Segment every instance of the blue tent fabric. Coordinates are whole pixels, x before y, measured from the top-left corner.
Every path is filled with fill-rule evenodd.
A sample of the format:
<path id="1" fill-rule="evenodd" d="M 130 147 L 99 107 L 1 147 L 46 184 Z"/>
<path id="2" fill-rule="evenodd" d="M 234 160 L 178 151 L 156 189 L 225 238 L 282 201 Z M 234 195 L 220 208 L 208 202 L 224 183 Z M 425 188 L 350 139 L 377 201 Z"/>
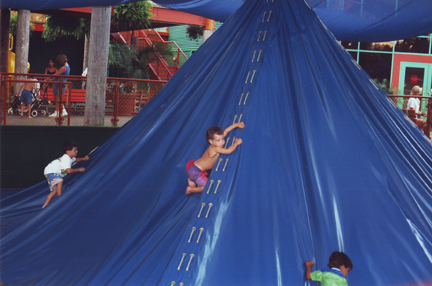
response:
<path id="1" fill-rule="evenodd" d="M 331 30 L 338 40 L 368 42 L 381 42 L 393 40 L 399 40 L 421 35 L 429 35 L 432 31 L 432 17 L 430 17 L 432 10 L 430 3 L 417 0 L 401 0 L 379 1 L 372 0 L 356 1 L 344 1 L 344 5 L 338 4 L 342 1 L 331 1 L 309 0 L 307 1 L 327 27 Z"/>
<path id="2" fill-rule="evenodd" d="M 318 269 L 325 266 L 332 251 L 346 251 L 355 265 L 347 277 L 349 285 L 427 285 L 432 283 L 432 144 L 374 83 L 341 46 L 303 1 L 253 1 L 247 2 L 211 36 L 146 107 L 132 120 L 92 154 L 90 161 L 80 163 L 88 172 L 67 175 L 63 194 L 44 209 L 40 209 L 49 191 L 46 181 L 1 200 L 1 280 L 7 285 L 174 285 L 284 285 L 305 285 L 305 260 L 314 260 Z M 201 156 L 208 146 L 205 137 L 206 129 L 215 125 L 226 127 L 239 120 L 245 123 L 245 128 L 232 131 L 226 140 L 232 143 L 234 137 L 244 140 L 232 155 L 222 155 L 212 171 L 203 193 L 186 196 L 186 163 Z"/>
<path id="3" fill-rule="evenodd" d="M 330 0 L 305 0 L 314 10 L 323 22 L 332 32 L 338 40 L 370 42 L 378 42 L 403 39 L 416 36 L 426 35 L 432 32 L 432 7 L 429 0 L 370 0 L 352 1 Z M 154 2 L 163 6 L 224 22 L 243 4 L 244 0 L 155 0 Z M 80 7 L 85 6 L 106 6 L 126 3 L 134 1 L 106 0 L 77 0 L 73 1 L 63 0 L 1 0 L 0 8 L 39 10 Z M 284 0 L 288 2 L 293 0 Z"/>

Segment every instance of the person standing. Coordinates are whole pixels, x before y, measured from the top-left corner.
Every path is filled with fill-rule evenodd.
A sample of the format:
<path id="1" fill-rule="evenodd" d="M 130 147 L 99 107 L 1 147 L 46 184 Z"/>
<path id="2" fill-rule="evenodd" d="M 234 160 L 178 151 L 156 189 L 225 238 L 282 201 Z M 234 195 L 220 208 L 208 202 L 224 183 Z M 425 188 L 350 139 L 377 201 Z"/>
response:
<path id="1" fill-rule="evenodd" d="M 54 96 L 56 103 L 56 109 L 54 113 L 49 116 L 50 117 L 58 117 L 61 109 L 62 111 L 62 116 L 66 116 L 68 115 L 66 111 L 62 100 L 61 102 L 60 99 L 65 93 L 66 87 L 65 83 L 60 86 L 60 84 L 56 83 L 53 88 Z M 70 66 L 68 65 L 68 61 L 66 55 L 62 54 L 58 55 L 57 60 L 62 66 L 61 68 L 56 71 L 54 75 L 69 75 L 70 73 Z M 66 82 L 68 78 L 64 77 L 56 77 L 55 80 L 57 81 Z"/>
<path id="2" fill-rule="evenodd" d="M 426 113 L 424 113 L 420 112 L 420 99 L 416 97 L 416 98 L 413 97 L 408 100 L 407 109 L 414 109 L 416 114 L 416 118 L 414 121 L 419 128 L 423 131 L 427 124 L 426 120 L 421 119 L 420 116 L 426 116 Z M 416 85 L 412 88 L 412 89 L 410 94 L 416 96 L 421 96 L 421 90 L 420 86 Z"/>

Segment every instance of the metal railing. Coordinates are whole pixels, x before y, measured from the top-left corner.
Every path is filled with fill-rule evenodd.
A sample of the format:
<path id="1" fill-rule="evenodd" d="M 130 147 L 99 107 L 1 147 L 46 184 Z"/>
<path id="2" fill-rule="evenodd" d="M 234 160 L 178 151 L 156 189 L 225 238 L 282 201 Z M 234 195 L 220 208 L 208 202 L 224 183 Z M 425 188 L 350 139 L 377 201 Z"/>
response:
<path id="1" fill-rule="evenodd" d="M 432 97 L 417 96 L 411 95 L 400 95 L 388 94 L 389 98 L 394 102 L 396 106 L 400 109 L 412 120 L 416 123 L 417 119 L 426 120 L 426 126 L 422 130 L 428 138 L 431 138 L 430 132 L 431 134 L 432 112 Z M 410 98 L 418 98 L 420 101 L 419 115 L 414 112 L 409 112 L 408 106 L 408 102 Z"/>
<path id="2" fill-rule="evenodd" d="M 154 74 L 159 80 L 166 80 L 170 79 L 177 70 L 186 62 L 188 58 L 175 41 L 165 41 L 158 31 L 154 29 L 143 29 L 141 30 L 135 30 L 138 34 L 138 39 L 144 41 L 144 45 L 140 44 L 140 47 L 146 46 L 150 46 L 159 42 L 164 44 L 165 48 L 167 46 L 174 52 L 173 56 L 162 55 L 159 53 L 155 53 L 155 61 L 149 62 L 148 67 Z M 115 38 L 118 41 L 125 44 L 130 43 L 133 35 L 129 33 L 127 34 L 121 32 L 117 32 L 112 34 Z"/>
<path id="3" fill-rule="evenodd" d="M 164 43 L 164 44 L 169 46 L 174 51 L 176 59 L 175 62 L 172 58 L 166 57 L 165 58 L 166 62 L 170 65 L 175 65 L 179 68 L 180 67 L 185 63 L 188 58 L 177 44 L 175 41 L 165 41 L 157 30 L 153 29 L 149 30 L 144 30 L 147 34 L 151 31 L 154 33 L 158 40 L 159 41 Z"/>
<path id="4" fill-rule="evenodd" d="M 32 92 L 31 119 L 26 116 L 21 117 L 21 102 L 19 101 L 18 88 L 25 82 L 30 82 L 27 78 L 28 74 L 8 73 L 0 73 L 1 77 L 0 86 L 1 95 L 0 96 L 1 111 L 0 118 L 0 124 L 5 125 L 54 125 L 83 126 L 85 120 L 86 90 L 87 78 L 82 76 L 57 76 L 55 81 L 52 75 L 32 74 L 33 79 L 32 82 L 39 85 L 39 89 Z M 161 89 L 167 81 L 146 80 L 119 78 L 107 78 L 105 97 L 105 126 L 122 126 L 135 116 Z M 56 101 L 53 88 L 57 84 L 60 90 L 65 89 L 65 93 Z M 57 110 L 62 110 L 59 105 L 64 102 L 65 113 L 59 112 L 52 117 L 58 103 Z M 67 82 L 61 82 L 59 78 L 67 78 Z M 18 76 L 25 77 L 19 79 Z"/>

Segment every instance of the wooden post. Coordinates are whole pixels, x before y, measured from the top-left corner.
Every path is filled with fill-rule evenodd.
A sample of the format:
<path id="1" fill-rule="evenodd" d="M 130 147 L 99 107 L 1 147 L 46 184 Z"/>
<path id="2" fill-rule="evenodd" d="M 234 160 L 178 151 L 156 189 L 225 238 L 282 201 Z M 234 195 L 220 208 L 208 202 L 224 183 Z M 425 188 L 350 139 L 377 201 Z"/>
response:
<path id="1" fill-rule="evenodd" d="M 138 46 L 139 42 L 138 37 L 138 32 L 139 31 L 136 30 L 132 31 L 131 44 L 131 48 L 135 50 L 136 51 L 138 51 Z"/>
<path id="2" fill-rule="evenodd" d="M 111 7 L 92 7 L 89 53 L 89 61 L 86 91 L 86 99 L 84 121 L 84 125 L 89 126 L 103 126 L 105 117 L 105 104 L 106 82 L 109 47 Z"/>
<path id="3" fill-rule="evenodd" d="M 15 73 L 27 73 L 28 54 L 29 50 L 30 22 L 30 10 L 18 10 L 17 23 L 17 30 L 15 52 L 16 50 L 15 63 Z M 19 82 L 14 85 L 15 86 L 14 91 L 15 92 L 21 84 Z M 21 79 L 25 77 L 21 76 L 15 79 Z"/>
<path id="4" fill-rule="evenodd" d="M 210 19 L 206 19 L 206 23 L 203 34 L 203 39 L 202 43 L 204 43 L 213 33 L 215 29 L 215 21 Z"/>
<path id="5" fill-rule="evenodd" d="M 88 70 L 86 71 L 87 67 L 88 69 L 88 62 L 89 44 L 89 37 L 86 33 L 85 35 L 84 46 L 84 50 L 83 67 L 83 75 L 85 71 L 85 76 L 87 75 L 88 71 Z M 81 85 L 83 90 L 86 86 L 86 82 L 84 80 Z"/>
<path id="6" fill-rule="evenodd" d="M 0 30 L 0 63 L 0 72 L 8 72 L 8 63 L 9 43 L 9 39 L 10 17 L 10 10 L 8 9 L 1 9 L 1 16 L 0 23 L 1 27 Z"/>
<path id="7" fill-rule="evenodd" d="M 87 67 L 88 69 L 88 61 L 89 45 L 89 36 L 86 34 L 85 33 L 84 50 L 83 67 L 83 73 Z"/>

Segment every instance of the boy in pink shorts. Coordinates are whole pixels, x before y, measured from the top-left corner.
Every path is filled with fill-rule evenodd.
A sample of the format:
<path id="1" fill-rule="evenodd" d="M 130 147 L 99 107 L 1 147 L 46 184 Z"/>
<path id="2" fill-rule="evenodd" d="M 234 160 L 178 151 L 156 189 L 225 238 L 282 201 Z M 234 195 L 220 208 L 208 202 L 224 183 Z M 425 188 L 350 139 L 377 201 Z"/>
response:
<path id="1" fill-rule="evenodd" d="M 207 176 L 207 171 L 212 169 L 220 154 L 231 154 L 236 149 L 238 145 L 242 144 L 242 139 L 236 139 L 234 143 L 228 148 L 224 148 L 225 140 L 225 136 L 235 128 L 244 128 L 244 122 L 240 122 L 230 126 L 224 130 L 219 127 L 215 126 L 208 129 L 206 134 L 206 138 L 210 144 L 210 145 L 201 158 L 195 161 L 189 161 L 186 168 L 188 176 L 188 183 L 189 185 L 186 190 L 187 195 L 194 193 L 203 191 L 208 179 Z"/>

